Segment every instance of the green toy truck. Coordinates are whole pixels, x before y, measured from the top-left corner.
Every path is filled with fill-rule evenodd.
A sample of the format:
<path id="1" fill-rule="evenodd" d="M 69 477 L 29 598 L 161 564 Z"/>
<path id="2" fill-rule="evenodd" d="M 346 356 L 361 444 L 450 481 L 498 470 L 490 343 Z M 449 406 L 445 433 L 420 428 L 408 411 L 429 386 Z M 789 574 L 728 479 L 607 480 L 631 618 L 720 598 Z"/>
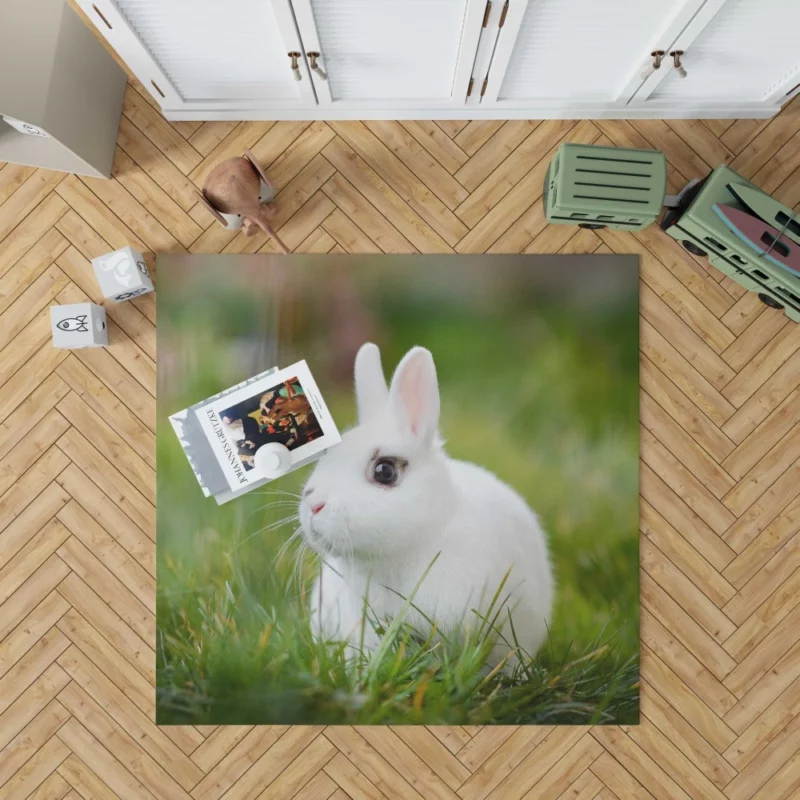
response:
<path id="1" fill-rule="evenodd" d="M 800 274 L 781 267 L 761 255 L 727 226 L 713 206 L 725 206 L 751 213 L 728 188 L 729 184 L 749 187 L 764 197 L 769 196 L 726 166 L 718 167 L 701 181 L 691 181 L 678 196 L 666 196 L 666 158 L 660 151 L 565 143 L 561 145 L 549 166 L 544 181 L 543 201 L 548 222 L 555 224 L 572 224 L 591 229 L 608 228 L 637 231 L 656 221 L 665 205 L 667 209 L 660 223 L 661 228 L 694 255 L 708 258 L 711 264 L 745 288 L 756 293 L 762 302 L 771 307 L 784 310 L 789 319 L 800 323 Z M 784 209 L 782 215 L 794 226 L 795 215 L 772 200 L 772 205 Z"/>
<path id="2" fill-rule="evenodd" d="M 660 224 L 662 230 L 682 244 L 686 250 L 698 256 L 708 256 L 710 263 L 742 286 L 757 293 L 762 302 L 771 307 L 785 310 L 786 315 L 795 322 L 800 322 L 800 276 L 797 276 L 761 257 L 725 225 L 713 208 L 714 204 L 723 204 L 747 211 L 727 188 L 728 184 L 744 185 L 760 191 L 751 183 L 726 166 L 721 166 L 714 170 L 703 180 L 681 195 L 678 206 L 667 210 Z"/>

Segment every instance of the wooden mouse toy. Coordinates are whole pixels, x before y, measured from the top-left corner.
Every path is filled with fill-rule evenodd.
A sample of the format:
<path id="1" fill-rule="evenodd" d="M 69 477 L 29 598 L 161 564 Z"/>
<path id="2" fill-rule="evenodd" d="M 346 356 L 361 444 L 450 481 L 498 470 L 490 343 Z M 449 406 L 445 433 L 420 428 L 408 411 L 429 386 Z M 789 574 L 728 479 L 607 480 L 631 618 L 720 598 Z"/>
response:
<path id="1" fill-rule="evenodd" d="M 212 215 L 225 227 L 234 230 L 241 227 L 246 236 L 253 236 L 259 227 L 273 238 L 283 253 L 290 252 L 269 223 L 269 219 L 275 215 L 277 209 L 271 203 L 275 193 L 271 183 L 251 152 L 245 149 L 244 156 L 229 158 L 215 166 L 209 174 L 200 198 Z"/>

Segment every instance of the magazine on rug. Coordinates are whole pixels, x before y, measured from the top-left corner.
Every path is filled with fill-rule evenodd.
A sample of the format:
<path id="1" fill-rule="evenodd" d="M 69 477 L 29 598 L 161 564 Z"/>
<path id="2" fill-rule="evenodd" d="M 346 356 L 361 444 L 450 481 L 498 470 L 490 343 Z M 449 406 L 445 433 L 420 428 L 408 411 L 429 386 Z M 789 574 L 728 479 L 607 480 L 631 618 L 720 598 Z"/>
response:
<path id="1" fill-rule="evenodd" d="M 214 496 L 220 504 L 268 482 L 273 476 L 266 475 L 261 466 L 260 449 L 278 447 L 288 452 L 287 462 L 281 471 L 285 474 L 317 459 L 330 447 L 341 441 L 340 434 L 306 362 L 300 361 L 286 368 L 269 370 L 171 416 L 170 420 L 206 496 Z"/>

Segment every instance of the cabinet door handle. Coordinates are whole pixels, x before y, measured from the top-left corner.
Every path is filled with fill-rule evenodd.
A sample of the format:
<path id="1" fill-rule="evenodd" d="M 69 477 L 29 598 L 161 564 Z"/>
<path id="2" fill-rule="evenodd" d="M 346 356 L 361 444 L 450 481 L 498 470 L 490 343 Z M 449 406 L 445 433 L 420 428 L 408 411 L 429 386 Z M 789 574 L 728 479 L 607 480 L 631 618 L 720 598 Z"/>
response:
<path id="1" fill-rule="evenodd" d="M 299 67 L 298 60 L 302 54 L 299 52 L 293 51 L 288 53 L 288 55 L 291 60 L 290 67 L 292 71 L 294 80 L 297 81 L 302 81 L 302 75 Z"/>
<path id="2" fill-rule="evenodd" d="M 321 54 L 315 51 L 311 51 L 306 54 L 310 61 L 310 69 L 315 73 L 316 73 L 321 80 L 326 81 L 327 79 L 327 74 L 317 63 L 317 59 L 321 58 Z"/>
<path id="3" fill-rule="evenodd" d="M 687 76 L 687 72 L 684 67 L 681 61 L 681 57 L 685 54 L 683 50 L 677 50 L 669 52 L 673 59 L 674 67 L 677 73 L 678 77 L 682 79 Z"/>
<path id="4" fill-rule="evenodd" d="M 641 79 L 645 80 L 651 76 L 656 70 L 660 69 L 665 52 L 660 50 L 656 50 L 651 53 L 651 57 L 653 58 L 653 62 L 641 73 Z"/>

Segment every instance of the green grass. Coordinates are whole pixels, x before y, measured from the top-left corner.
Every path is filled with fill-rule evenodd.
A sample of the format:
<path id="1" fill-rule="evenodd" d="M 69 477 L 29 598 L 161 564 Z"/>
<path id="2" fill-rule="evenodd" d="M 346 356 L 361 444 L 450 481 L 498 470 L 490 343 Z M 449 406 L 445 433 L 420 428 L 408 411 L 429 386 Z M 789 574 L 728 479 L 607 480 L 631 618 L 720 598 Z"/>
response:
<path id="1" fill-rule="evenodd" d="M 486 663 L 498 637 L 497 626 L 506 609 L 498 601 L 489 615 L 444 638 L 432 631 L 427 638 L 404 623 L 402 614 L 392 620 L 368 620 L 382 636 L 379 648 L 371 653 L 316 639 L 309 628 L 304 598 L 282 610 L 262 606 L 244 581 L 243 565 L 234 553 L 229 561 L 231 580 L 209 591 L 193 607 L 159 600 L 158 723 L 195 724 L 563 724 L 636 723 L 638 719 L 638 662 L 636 656 L 625 657 L 618 634 L 606 630 L 582 652 L 555 649 L 555 641 L 548 641 L 536 659 L 521 651 L 512 634 L 508 644 L 519 657 L 491 668 Z"/>
<path id="2" fill-rule="evenodd" d="M 594 307 L 523 294 L 496 307 L 459 298 L 451 304 L 394 286 L 373 299 L 387 373 L 412 344 L 429 346 L 436 360 L 442 397 L 442 430 L 450 455 L 483 464 L 523 494 L 539 516 L 548 537 L 556 579 L 556 600 L 548 640 L 537 655 L 522 655 L 521 664 L 492 673 L 485 663 L 495 634 L 477 619 L 465 620 L 464 630 L 445 639 L 410 630 L 402 619 L 380 621 L 385 633 L 378 652 L 353 654 L 337 642 L 318 642 L 309 630 L 307 604 L 318 566 L 314 558 L 283 547 L 296 528 L 294 498 L 309 473 L 302 470 L 220 508 L 202 496 L 165 416 L 238 380 L 224 349 L 225 342 L 255 327 L 257 312 L 243 314 L 234 286 L 202 308 L 190 293 L 160 291 L 159 356 L 163 364 L 175 350 L 186 365 L 175 386 L 159 384 L 158 497 L 157 719 L 160 724 L 401 724 L 537 724 L 634 723 L 638 721 L 638 317 L 635 287 L 615 301 Z M 351 377 L 325 373 L 332 347 L 330 332 L 316 317 L 295 312 L 282 335 L 282 364 L 307 356 L 340 428 L 354 423 Z M 480 403 L 473 401 L 478 374 Z"/>

